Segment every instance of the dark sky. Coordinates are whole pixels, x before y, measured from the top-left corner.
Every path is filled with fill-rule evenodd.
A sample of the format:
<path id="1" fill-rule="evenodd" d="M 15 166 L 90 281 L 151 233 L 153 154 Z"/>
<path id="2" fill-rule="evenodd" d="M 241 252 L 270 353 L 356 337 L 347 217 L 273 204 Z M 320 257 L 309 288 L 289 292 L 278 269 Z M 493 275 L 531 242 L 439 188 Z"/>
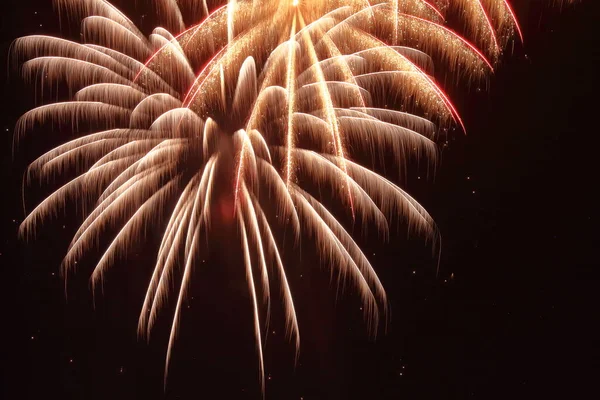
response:
<path id="1" fill-rule="evenodd" d="M 362 242 L 387 290 L 393 311 L 388 332 L 373 341 L 366 337 L 356 298 L 350 295 L 336 303 L 325 274 L 310 270 L 314 264 L 306 256 L 303 267 L 308 277 L 298 288 L 302 346 L 299 365 L 293 370 L 293 352 L 283 339 L 281 321 L 274 319 L 266 350 L 268 399 L 489 399 L 598 398 L 597 375 L 600 370 L 597 287 L 598 218 L 598 73 L 600 65 L 600 1 L 588 0 L 560 12 L 541 5 L 541 1 L 514 1 L 525 32 L 525 49 L 518 45 L 497 70 L 487 91 L 450 90 L 469 132 L 466 136 L 456 130 L 450 137 L 434 180 L 426 178 L 417 167 L 410 174 L 406 188 L 429 209 L 442 231 L 443 247 L 439 278 L 435 276 L 436 260 L 421 238 L 394 234 L 387 245 L 368 239 Z M 67 303 L 57 268 L 77 221 L 71 216 L 43 228 L 38 240 L 29 244 L 17 240 L 16 231 L 22 215 L 20 184 L 26 162 L 34 157 L 35 142 L 13 157 L 11 153 L 12 131 L 19 116 L 34 105 L 32 91 L 21 84 L 15 71 L 6 71 L 8 48 L 14 38 L 28 34 L 57 32 L 57 20 L 47 0 L 2 1 L 2 130 L 2 238 L 0 248 L 2 295 L 2 398 L 125 399 L 258 398 L 250 310 L 238 287 L 245 284 L 208 266 L 202 283 L 195 285 L 175 350 L 173 369 L 165 395 L 162 386 L 166 323 L 149 344 L 137 340 L 135 328 L 145 282 L 139 278 L 151 259 L 143 249 L 113 275 L 93 308 L 85 271 L 72 279 Z M 48 132 L 34 132 L 42 142 Z"/>

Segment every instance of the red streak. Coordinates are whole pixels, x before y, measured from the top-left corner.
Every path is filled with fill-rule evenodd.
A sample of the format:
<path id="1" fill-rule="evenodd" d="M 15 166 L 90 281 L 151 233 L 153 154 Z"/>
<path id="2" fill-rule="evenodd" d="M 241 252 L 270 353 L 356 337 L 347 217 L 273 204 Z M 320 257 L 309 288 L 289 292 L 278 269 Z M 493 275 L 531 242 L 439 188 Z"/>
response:
<path id="1" fill-rule="evenodd" d="M 403 55 L 392 49 L 395 52 L 403 59 L 408 63 L 421 75 L 428 81 L 438 95 L 443 101 L 446 108 L 450 113 L 454 121 L 458 122 L 461 126 L 464 132 L 466 133 L 466 129 L 464 124 L 459 114 L 447 95 L 429 76 L 409 59 Z M 366 33 L 365 34 L 370 37 L 375 41 L 381 43 L 385 46 L 385 43 L 370 34 Z M 406 15 L 405 13 L 400 15 Z M 422 18 L 414 17 L 420 19 Z M 429 22 L 431 21 L 423 20 Z"/>
<path id="2" fill-rule="evenodd" d="M 228 6 L 226 5 L 220 7 L 207 16 L 205 20 L 198 24 L 193 26 L 182 32 L 176 36 L 168 43 L 164 45 L 158 50 L 144 63 L 144 67 L 142 67 L 136 76 L 133 80 L 134 84 L 141 74 L 148 66 L 152 61 L 155 58 L 169 45 L 178 40 L 182 36 L 188 33 L 194 29 L 200 30 L 201 27 L 212 17 L 219 11 Z M 194 32 L 193 37 L 197 32 Z"/>
<path id="3" fill-rule="evenodd" d="M 510 14 L 522 43 L 524 43 L 524 39 L 520 25 L 513 10 L 508 1 L 509 0 L 503 0 Z"/>
<path id="4" fill-rule="evenodd" d="M 497 39 L 495 30 L 488 14 L 481 1 L 482 0 L 477 0 L 477 4 L 478 3 L 485 18 L 489 29 L 493 39 L 497 53 L 500 49 Z"/>
<path id="5" fill-rule="evenodd" d="M 449 29 L 444 26 L 434 22 L 415 16 L 409 14 L 405 14 L 401 13 L 400 15 L 419 20 L 419 21 L 431 24 L 441 29 L 455 37 L 470 48 L 473 52 L 477 54 L 482 61 L 489 67 L 492 72 L 494 72 L 494 69 L 492 65 L 487 59 L 483 53 L 482 53 L 473 45 L 464 38 L 455 32 Z"/>

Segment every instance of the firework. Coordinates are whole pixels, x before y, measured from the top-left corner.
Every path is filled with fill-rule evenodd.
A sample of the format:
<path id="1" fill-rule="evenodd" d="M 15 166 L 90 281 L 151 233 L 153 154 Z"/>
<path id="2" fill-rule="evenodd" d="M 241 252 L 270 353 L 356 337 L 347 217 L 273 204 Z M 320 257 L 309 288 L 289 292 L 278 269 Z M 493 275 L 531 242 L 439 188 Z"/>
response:
<path id="1" fill-rule="evenodd" d="M 95 201 L 74 236 L 62 266 L 65 276 L 89 249 L 116 229 L 90 277 L 94 286 L 102 281 L 104 272 L 138 240 L 148 226 L 164 229 L 139 320 L 139 335 L 148 336 L 164 303 L 173 295 L 176 302 L 166 360 L 165 379 L 179 323 L 181 308 L 197 260 L 200 240 L 208 240 L 215 223 L 237 223 L 254 318 L 254 328 L 261 386 L 264 392 L 263 340 L 261 333 L 268 320 L 272 281 L 280 282 L 288 334 L 298 352 L 300 339 L 292 286 L 288 283 L 281 239 L 274 228 L 283 225 L 296 242 L 307 236 L 316 243 L 325 265 L 343 281 L 349 281 L 360 295 L 368 328 L 374 334 L 386 312 L 386 293 L 372 266 L 336 214 L 323 203 L 318 188 L 325 187 L 353 220 L 372 225 L 385 237 L 391 217 L 402 215 L 410 229 L 435 239 L 435 223 L 423 207 L 396 184 L 358 162 L 357 154 L 379 158 L 388 151 L 398 167 L 422 157 L 435 163 L 438 128 L 454 123 L 463 125 L 458 112 L 433 76 L 433 64 L 455 83 L 486 79 L 511 39 L 523 35 L 508 0 L 336 0 L 232 1 L 218 5 L 199 0 L 154 0 L 161 25 L 147 35 L 106 0 L 54 0 L 61 15 L 82 20 L 82 44 L 46 35 L 20 38 L 14 43 L 14 53 L 26 78 L 48 88 L 59 82 L 72 92 L 72 100 L 42 106 L 25 114 L 17 123 L 16 140 L 39 124 L 94 128 L 42 155 L 30 165 L 25 181 L 48 180 L 69 170 L 78 174 L 40 203 L 20 225 L 23 236 L 34 234 L 37 225 L 52 217 L 70 199 Z M 183 266 L 182 277 L 175 282 L 174 269 Z M 225 195 L 216 189 L 224 185 L 229 189 Z M 456 21 L 457 33 L 446 20 Z"/>

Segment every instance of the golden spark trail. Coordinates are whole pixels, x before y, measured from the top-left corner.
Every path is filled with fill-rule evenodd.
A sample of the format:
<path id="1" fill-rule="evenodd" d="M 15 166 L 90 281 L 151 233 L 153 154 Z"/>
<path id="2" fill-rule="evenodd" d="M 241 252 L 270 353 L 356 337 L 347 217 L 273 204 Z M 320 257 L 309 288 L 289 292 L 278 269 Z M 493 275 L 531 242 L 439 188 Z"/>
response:
<path id="1" fill-rule="evenodd" d="M 242 236 L 242 243 L 243 247 L 244 261 L 246 268 L 246 273 L 254 311 L 254 328 L 256 340 L 256 344 L 259 361 L 259 379 L 262 392 L 264 397 L 265 388 L 264 375 L 264 365 L 261 334 L 259 314 L 258 311 L 258 305 L 255 284 L 250 256 L 250 252 L 245 224 L 240 213 L 238 213 L 239 224 Z"/>
<path id="2" fill-rule="evenodd" d="M 505 6 L 512 20 L 516 30 L 517 30 L 519 37 L 522 43 L 524 43 L 524 38 L 520 24 L 511 6 L 508 1 L 509 0 L 503 0 Z"/>
<path id="3" fill-rule="evenodd" d="M 227 10 L 227 25 L 228 39 L 228 43 L 232 42 L 234 38 L 234 21 L 236 5 L 237 1 L 235 0 L 229 0 Z"/>
<path id="4" fill-rule="evenodd" d="M 296 22 L 296 13 L 294 13 L 292 25 L 290 32 L 289 45 L 289 50 L 287 70 L 286 88 L 288 93 L 288 114 L 287 141 L 286 182 L 287 189 L 290 190 L 290 183 L 293 178 L 293 160 L 292 156 L 294 145 L 294 127 L 293 122 L 295 107 L 295 62 L 296 44 L 295 40 Z M 296 0 L 295 1 L 294 6 L 298 5 L 297 4 Z"/>
<path id="5" fill-rule="evenodd" d="M 307 30 L 303 28 L 302 35 L 308 51 L 311 64 L 314 65 L 317 77 L 317 85 L 321 101 L 325 111 L 328 123 L 331 128 L 332 140 L 335 151 L 341 161 L 341 168 L 344 174 L 348 194 L 348 198 L 352 214 L 354 219 L 355 213 L 352 196 L 348 182 L 348 174 L 345 163 L 345 153 L 340 131 L 335 113 L 334 108 L 325 77 L 322 70 L 311 38 Z M 299 15 L 301 26 L 306 26 L 301 13 Z"/>
<path id="6" fill-rule="evenodd" d="M 335 59 L 341 70 L 344 76 L 344 81 L 352 84 L 351 88 L 355 93 L 355 95 L 359 102 L 361 108 L 366 108 L 366 104 L 357 82 L 348 64 L 345 60 L 342 54 L 336 46 L 334 41 L 326 34 L 324 34 L 322 39 L 324 44 Z"/>
<path id="7" fill-rule="evenodd" d="M 490 33 L 493 40 L 494 46 L 494 51 L 496 54 L 500 51 L 500 47 L 498 41 L 498 39 L 491 20 L 490 19 L 489 15 L 484 6 L 482 2 L 482 0 L 474 0 L 478 5 L 479 6 L 487 24 Z"/>

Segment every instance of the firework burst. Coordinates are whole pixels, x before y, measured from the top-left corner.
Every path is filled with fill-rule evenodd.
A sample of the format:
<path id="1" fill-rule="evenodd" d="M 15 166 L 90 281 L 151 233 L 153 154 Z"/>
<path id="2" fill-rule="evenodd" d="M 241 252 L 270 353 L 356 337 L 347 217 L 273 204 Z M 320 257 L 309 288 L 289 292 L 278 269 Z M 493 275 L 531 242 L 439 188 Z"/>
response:
<path id="1" fill-rule="evenodd" d="M 77 230 L 64 260 L 63 271 L 66 275 L 101 236 L 114 232 L 90 276 L 94 286 L 102 281 L 105 271 L 137 241 L 149 225 L 163 232 L 139 320 L 139 335 L 148 336 L 164 303 L 173 295 L 176 303 L 166 358 L 165 378 L 178 328 L 181 309 L 198 256 L 200 240 L 209 240 L 214 224 L 237 223 L 252 307 L 261 386 L 264 392 L 263 329 L 268 320 L 273 281 L 280 282 L 288 334 L 298 352 L 300 339 L 292 288 L 288 282 L 280 237 L 274 228 L 283 225 L 296 242 L 307 236 L 316 243 L 325 265 L 359 292 L 369 331 L 374 334 L 386 309 L 386 294 L 375 271 L 342 222 L 321 200 L 319 187 L 325 187 L 356 222 L 373 225 L 385 237 L 391 217 L 402 215 L 411 229 L 434 239 L 437 235 L 434 222 L 426 210 L 396 184 L 358 162 L 358 154 L 380 159 L 383 151 L 392 152 L 394 161 L 401 168 L 410 159 L 423 157 L 435 163 L 437 127 L 463 123 L 457 111 L 433 75 L 433 63 L 455 82 L 479 80 L 491 73 L 509 40 L 523 35 L 508 0 L 286 0 L 280 1 L 232 0 L 223 5 L 200 0 L 154 0 L 161 24 L 148 35 L 106 0 L 54 0 L 61 14 L 81 20 L 82 44 L 46 35 L 20 38 L 14 43 L 14 54 L 25 77 L 48 88 L 60 81 L 72 94 L 72 101 L 44 105 L 25 114 L 17 124 L 16 139 L 40 124 L 96 127 L 93 133 L 82 133 L 39 157 L 30 166 L 25 180 L 48 180 L 71 169 L 78 174 L 42 201 L 20 225 L 23 236 L 34 234 L 37 225 L 53 216 L 70 199 L 94 199 L 94 204 Z M 183 267 L 182 276 L 175 282 L 175 268 Z"/>

